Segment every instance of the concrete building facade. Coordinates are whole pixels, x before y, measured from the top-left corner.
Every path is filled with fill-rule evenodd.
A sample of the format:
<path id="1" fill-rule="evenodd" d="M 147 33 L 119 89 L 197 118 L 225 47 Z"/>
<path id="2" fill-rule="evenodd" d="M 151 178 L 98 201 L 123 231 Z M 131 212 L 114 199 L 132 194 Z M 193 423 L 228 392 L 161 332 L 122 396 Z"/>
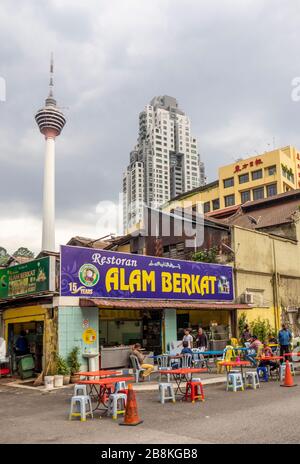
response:
<path id="1" fill-rule="evenodd" d="M 180 195 L 168 202 L 163 207 L 163 211 L 168 211 L 178 208 L 195 208 L 197 205 L 202 204 L 204 213 L 218 218 L 222 214 L 236 210 L 240 205 L 250 201 L 258 200 L 300 188 L 300 151 L 296 148 L 292 146 L 288 146 L 280 148 L 244 159 L 240 159 L 234 163 L 219 168 L 218 180 Z"/>

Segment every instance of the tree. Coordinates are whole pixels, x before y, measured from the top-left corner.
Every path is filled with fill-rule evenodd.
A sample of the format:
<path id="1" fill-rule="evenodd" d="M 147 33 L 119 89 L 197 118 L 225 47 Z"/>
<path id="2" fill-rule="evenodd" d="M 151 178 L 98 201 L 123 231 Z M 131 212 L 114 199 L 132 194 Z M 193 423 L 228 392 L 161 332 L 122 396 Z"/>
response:
<path id="1" fill-rule="evenodd" d="M 23 257 L 34 258 L 34 253 L 27 248 L 25 247 L 21 247 L 17 249 L 13 254 L 14 257 Z"/>
<path id="2" fill-rule="evenodd" d="M 7 251 L 4 247 L 0 247 L 0 265 L 5 265 L 9 257 L 9 255 Z"/>

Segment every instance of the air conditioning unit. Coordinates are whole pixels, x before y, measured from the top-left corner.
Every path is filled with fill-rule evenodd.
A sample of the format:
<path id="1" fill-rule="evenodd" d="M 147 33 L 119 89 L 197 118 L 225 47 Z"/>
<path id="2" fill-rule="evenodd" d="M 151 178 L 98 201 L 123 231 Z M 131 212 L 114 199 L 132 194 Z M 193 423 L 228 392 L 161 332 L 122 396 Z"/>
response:
<path id="1" fill-rule="evenodd" d="M 254 304 L 254 297 L 253 293 L 251 293 L 245 292 L 243 295 L 243 302 L 246 304 Z"/>

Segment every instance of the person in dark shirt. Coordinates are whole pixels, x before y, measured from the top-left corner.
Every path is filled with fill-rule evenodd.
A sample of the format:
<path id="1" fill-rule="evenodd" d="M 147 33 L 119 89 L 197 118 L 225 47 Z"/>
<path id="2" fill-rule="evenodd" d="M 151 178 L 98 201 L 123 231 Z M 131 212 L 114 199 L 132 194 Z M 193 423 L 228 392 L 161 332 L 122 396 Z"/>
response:
<path id="1" fill-rule="evenodd" d="M 29 353 L 29 349 L 28 342 L 26 337 L 26 333 L 23 329 L 20 333 L 19 337 L 17 338 L 15 346 L 16 350 L 16 354 L 17 356 L 21 356 L 25 355 Z"/>
<path id="2" fill-rule="evenodd" d="M 193 355 L 193 353 L 191 349 L 190 347 L 189 349 L 189 346 L 188 341 L 184 341 L 183 344 L 183 348 L 181 352 L 181 354 L 189 354 Z"/>
<path id="3" fill-rule="evenodd" d="M 200 327 L 199 327 L 196 339 L 196 347 L 201 351 L 205 351 L 207 348 L 208 343 L 207 338 L 207 337 L 203 331 L 204 330 Z"/>
<path id="4" fill-rule="evenodd" d="M 247 326 L 246 324 L 242 333 L 241 340 L 242 338 L 243 343 L 250 341 L 251 337 L 251 333 L 250 332 L 248 324 Z"/>

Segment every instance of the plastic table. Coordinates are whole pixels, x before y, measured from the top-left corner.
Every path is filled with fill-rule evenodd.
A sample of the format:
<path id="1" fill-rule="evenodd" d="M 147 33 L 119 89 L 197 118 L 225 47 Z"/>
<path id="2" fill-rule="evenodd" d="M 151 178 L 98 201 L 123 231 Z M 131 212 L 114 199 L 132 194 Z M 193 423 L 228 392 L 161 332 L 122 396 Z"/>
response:
<path id="1" fill-rule="evenodd" d="M 244 375 L 243 368 L 246 367 L 251 367 L 251 363 L 248 361 L 222 361 L 218 364 L 225 367 L 240 367 L 242 376 L 244 379 Z M 227 370 L 227 377 L 230 372 L 230 370 Z"/>
<path id="2" fill-rule="evenodd" d="M 179 369 L 161 370 L 159 371 L 161 374 L 170 375 L 172 376 L 176 384 L 176 388 L 175 395 L 180 395 L 185 396 L 185 391 L 183 391 L 181 386 L 182 382 L 186 382 L 191 380 L 193 374 L 208 372 L 209 371 L 205 368 L 177 368 Z"/>
<path id="3" fill-rule="evenodd" d="M 125 382 L 133 380 L 132 376 L 123 377 L 125 376 L 117 376 L 115 377 L 110 377 L 98 379 L 84 380 L 80 380 L 77 384 L 88 385 L 90 388 L 89 394 L 91 397 L 91 399 L 96 399 L 97 403 L 93 411 L 98 410 L 107 412 L 108 402 L 109 395 L 115 390 L 116 383 L 123 381 Z"/>

